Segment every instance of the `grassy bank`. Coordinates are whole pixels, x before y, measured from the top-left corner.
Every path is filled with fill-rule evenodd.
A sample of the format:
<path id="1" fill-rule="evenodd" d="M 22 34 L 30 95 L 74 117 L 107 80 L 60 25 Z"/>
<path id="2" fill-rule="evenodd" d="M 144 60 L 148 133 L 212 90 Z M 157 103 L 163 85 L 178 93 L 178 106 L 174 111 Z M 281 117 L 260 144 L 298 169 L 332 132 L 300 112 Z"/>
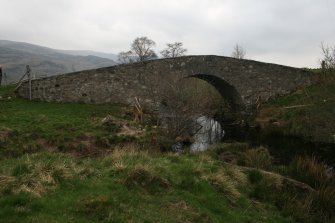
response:
<path id="1" fill-rule="evenodd" d="M 10 222 L 293 222 L 292 218 L 282 216 L 275 206 L 248 198 L 248 180 L 247 175 L 236 168 L 223 165 L 205 154 L 180 156 L 173 154 L 150 154 L 146 152 L 140 152 L 132 150 L 116 150 L 108 156 L 98 159 L 79 159 L 58 154 L 40 153 L 0 162 L 2 169 L 0 177 L 1 192 L 0 205 L 0 218 Z"/>
<path id="2" fill-rule="evenodd" d="M 317 80 L 317 84 L 307 87 L 302 88 L 287 96 L 281 97 L 265 104 L 259 114 L 259 120 L 267 122 L 274 123 L 273 127 L 277 126 L 282 130 L 285 135 L 292 135 L 302 137 L 309 141 L 331 143 L 335 143 L 335 81 L 335 71 L 324 72 L 316 69 L 315 73 L 315 77 Z"/>
<path id="3" fill-rule="evenodd" d="M 331 165 L 335 165 L 335 86 L 335 72 L 323 72 L 316 69 L 315 74 L 318 83 L 311 86 L 301 88 L 291 94 L 263 104 L 261 109 L 256 118 L 256 121 L 261 127 L 260 137 L 258 141 L 271 147 L 272 153 L 281 158 L 281 162 L 289 161 L 297 155 L 303 155 L 305 154 L 317 156 Z"/>

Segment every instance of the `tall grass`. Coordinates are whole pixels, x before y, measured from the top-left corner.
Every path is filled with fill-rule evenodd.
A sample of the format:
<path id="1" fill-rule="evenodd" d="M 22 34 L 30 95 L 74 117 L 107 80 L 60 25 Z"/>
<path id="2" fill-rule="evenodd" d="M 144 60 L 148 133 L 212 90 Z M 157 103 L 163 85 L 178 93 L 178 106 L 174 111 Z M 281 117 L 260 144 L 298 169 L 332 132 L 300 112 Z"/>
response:
<path id="1" fill-rule="evenodd" d="M 244 165 L 251 167 L 257 168 L 259 169 L 270 170 L 272 166 L 272 159 L 273 159 L 266 148 L 262 147 L 258 147 L 258 148 L 247 150 L 243 155 L 243 159 Z"/>
<path id="2" fill-rule="evenodd" d="M 326 164 L 320 161 L 318 158 L 305 156 L 306 157 L 297 157 L 293 159 L 288 168 L 290 176 L 302 182 L 304 182 L 308 184 L 314 188 L 319 188 L 323 185 L 325 185 L 329 184 L 332 179 L 331 180 L 332 173 L 329 173 L 328 169 Z"/>
<path id="3" fill-rule="evenodd" d="M 312 219 L 317 222 L 332 222 L 335 218 L 335 188 L 334 173 L 328 169 L 327 165 L 326 165 L 317 158 L 313 157 L 303 156 L 305 157 L 297 157 L 292 161 L 288 167 L 288 174 L 292 177 L 302 182 L 304 182 L 315 188 L 315 192 L 311 192 L 308 196 L 299 200 L 297 198 L 294 202 L 294 207 L 290 207 L 294 210 L 296 210 L 296 214 L 299 214 L 299 217 L 305 219 L 305 221 Z"/>
<path id="4" fill-rule="evenodd" d="M 78 178 L 85 178 L 93 174 L 93 170 L 86 166 L 82 166 L 63 156 L 50 156 L 46 154 L 36 154 L 34 155 L 28 155 L 23 158 L 19 159 L 17 163 L 10 168 L 0 174 L 0 193 L 12 193 L 17 194 L 24 192 L 31 194 L 37 197 L 45 195 L 48 191 L 53 190 L 61 183 L 69 179 Z"/>

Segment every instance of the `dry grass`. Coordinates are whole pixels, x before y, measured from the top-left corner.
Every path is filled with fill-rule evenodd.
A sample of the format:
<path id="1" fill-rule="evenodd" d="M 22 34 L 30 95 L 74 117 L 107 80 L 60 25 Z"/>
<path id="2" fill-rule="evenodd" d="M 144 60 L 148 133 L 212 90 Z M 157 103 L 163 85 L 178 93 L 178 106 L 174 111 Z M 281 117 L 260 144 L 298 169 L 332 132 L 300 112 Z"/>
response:
<path id="1" fill-rule="evenodd" d="M 214 186 L 220 191 L 224 194 L 224 195 L 230 202 L 234 203 L 238 200 L 241 195 L 239 191 L 238 191 L 234 182 L 231 178 L 222 171 L 215 173 L 203 177 L 203 179 L 204 179 Z"/>
<path id="2" fill-rule="evenodd" d="M 111 167 L 112 171 L 117 172 L 121 172 L 127 169 L 128 168 L 132 168 L 133 164 L 135 163 L 142 162 L 150 160 L 150 156 L 148 151 L 139 150 L 135 145 L 131 144 L 121 147 L 116 147 L 109 155 L 104 158 L 103 158 L 102 162 L 105 167 Z"/>
<path id="3" fill-rule="evenodd" d="M 118 161 L 117 161 L 113 163 L 113 170 L 116 172 L 121 172 L 125 170 L 126 168 L 127 167 L 123 164 L 122 160 Z"/>
<path id="4" fill-rule="evenodd" d="M 27 155 L 24 159 L 19 161 L 18 164 L 5 173 L 0 176 L 0 192 L 14 193 L 17 194 L 21 192 L 26 192 L 31 194 L 37 197 L 40 197 L 47 193 L 47 191 L 55 189 L 61 181 L 77 177 L 81 178 L 85 178 L 93 173 L 93 170 L 86 167 L 83 167 L 63 157 L 59 157 L 55 159 L 46 159 L 41 155 Z"/>
<path id="5" fill-rule="evenodd" d="M 266 184 L 270 187 L 278 191 L 279 189 L 280 191 L 283 187 L 283 180 L 284 180 L 282 176 L 278 174 L 269 172 L 263 172 L 263 179 L 264 179 Z"/>
<path id="6" fill-rule="evenodd" d="M 241 170 L 241 169 L 235 166 L 227 166 L 225 170 L 227 175 L 231 178 L 236 186 L 239 186 L 244 187 L 248 183 L 248 179 L 246 175 Z"/>
<path id="7" fill-rule="evenodd" d="M 149 152 L 146 150 L 140 150 L 138 149 L 138 145 L 134 144 L 126 144 L 121 147 L 119 146 L 115 147 L 113 151 L 110 156 L 115 160 L 121 160 L 127 157 L 129 158 L 138 157 L 147 157 L 149 156 Z"/>
<path id="8" fill-rule="evenodd" d="M 297 157 L 290 163 L 289 168 L 289 172 L 291 176 L 298 180 L 306 183 L 315 188 L 319 188 L 323 185 L 329 184 L 332 179 L 330 178 L 334 177 L 328 173 L 328 170 L 326 165 L 318 160 L 316 157 Z"/>
<path id="9" fill-rule="evenodd" d="M 199 155 L 199 160 L 196 164 L 196 165 L 193 169 L 193 173 L 197 175 L 201 175 L 202 174 L 212 167 L 215 163 L 211 156 L 205 153 Z"/>

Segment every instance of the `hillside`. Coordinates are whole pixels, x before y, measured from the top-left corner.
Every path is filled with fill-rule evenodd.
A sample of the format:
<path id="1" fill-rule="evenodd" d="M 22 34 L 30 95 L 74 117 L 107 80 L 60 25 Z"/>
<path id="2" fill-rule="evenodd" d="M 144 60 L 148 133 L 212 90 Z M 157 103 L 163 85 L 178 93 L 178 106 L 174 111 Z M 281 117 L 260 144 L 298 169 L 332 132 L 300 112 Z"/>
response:
<path id="1" fill-rule="evenodd" d="M 5 40 L 0 40 L 0 63 L 7 75 L 8 82 L 16 81 L 24 74 L 26 65 L 30 65 L 33 73 L 37 76 L 40 75 L 52 75 L 72 72 L 77 71 L 110 66 L 117 64 L 112 60 L 91 55 L 85 56 L 80 56 L 62 53 L 58 50 L 27 43 L 9 41 Z"/>
<path id="2" fill-rule="evenodd" d="M 118 55 L 117 54 L 107 53 L 93 51 L 87 50 L 58 50 L 58 52 L 71 55 L 82 56 L 94 56 L 98 57 L 105 58 L 115 61 L 119 60 L 118 59 Z"/>
<path id="3" fill-rule="evenodd" d="M 130 108 L 117 105 L 62 104 L 58 103 L 32 102 L 16 98 L 13 92 L 13 86 L 0 87 L 0 219 L 6 222 L 219 222 L 330 222 L 334 222 L 335 195 L 334 178 L 325 166 L 315 158 L 302 157 L 294 159 L 288 166 L 277 166 L 265 147 L 253 148 L 244 143 L 228 143 L 215 145 L 207 151 L 199 153 L 183 153 L 161 152 L 156 140 L 159 133 L 151 126 L 142 126 L 134 122 Z"/>

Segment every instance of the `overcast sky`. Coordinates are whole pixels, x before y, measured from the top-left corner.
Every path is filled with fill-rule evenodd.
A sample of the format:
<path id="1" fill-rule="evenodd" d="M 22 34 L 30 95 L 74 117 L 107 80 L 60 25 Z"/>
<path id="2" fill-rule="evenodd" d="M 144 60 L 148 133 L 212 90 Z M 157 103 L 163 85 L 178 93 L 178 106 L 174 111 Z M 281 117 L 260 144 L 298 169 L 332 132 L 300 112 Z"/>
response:
<path id="1" fill-rule="evenodd" d="M 331 46 L 335 46 L 335 0 L 0 0 L 0 39 L 28 42 L 49 47 L 63 49 L 79 49 L 92 50 L 113 53 L 128 49 L 133 39 L 139 36 L 147 36 L 156 42 L 158 51 L 162 50 L 167 42 L 182 41 L 188 50 L 188 54 L 212 54 L 229 56 L 236 42 L 245 48 L 250 59 L 301 67 L 316 67 L 321 54 L 319 45 L 322 41 Z"/>

